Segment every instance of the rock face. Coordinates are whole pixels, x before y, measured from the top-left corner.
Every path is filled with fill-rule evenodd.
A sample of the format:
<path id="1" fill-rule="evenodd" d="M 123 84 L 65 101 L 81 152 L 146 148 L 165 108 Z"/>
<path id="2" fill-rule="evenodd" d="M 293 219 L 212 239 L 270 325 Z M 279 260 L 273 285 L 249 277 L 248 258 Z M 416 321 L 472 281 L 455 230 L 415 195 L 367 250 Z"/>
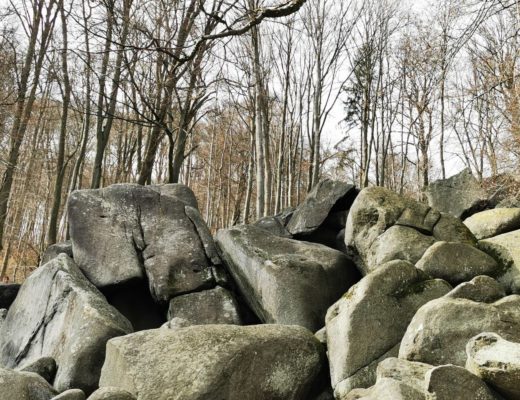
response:
<path id="1" fill-rule="evenodd" d="M 415 313 L 422 305 L 449 292 L 452 286 L 442 280 L 428 280 L 427 276 L 406 261 L 393 261 L 378 268 L 354 286 L 336 303 L 327 311 L 326 324 L 327 342 L 332 384 L 335 389 L 340 384 L 343 392 L 347 392 L 358 387 L 367 387 L 375 384 L 375 370 L 378 362 L 385 358 L 396 355 L 396 351 L 388 353 L 398 345 Z"/>
<path id="2" fill-rule="evenodd" d="M 323 326 L 327 308 L 352 286 L 360 277 L 353 263 L 342 253 L 319 244 L 297 241 L 276 236 L 254 226 L 242 225 L 219 231 L 216 236 L 217 243 L 232 275 L 249 306 L 264 323 L 292 324 L 303 326 L 314 332 Z"/>
<path id="3" fill-rule="evenodd" d="M 182 185 L 143 186 L 124 184 L 96 190 L 84 190 L 73 192 L 68 203 L 68 213 L 70 221 L 70 234 L 73 247 L 74 259 L 90 281 L 100 288 L 108 287 L 131 281 L 148 279 L 151 293 L 158 302 L 167 302 L 174 296 L 216 286 L 212 266 L 219 261 L 211 237 L 198 212 L 196 201 L 190 189 Z"/>
<path id="4" fill-rule="evenodd" d="M 466 348 L 467 356 L 466 368 L 474 374 L 480 377 L 486 382 L 494 387 L 507 399 L 516 400 L 520 399 L 520 343 L 515 343 L 505 340 L 495 333 L 483 333 L 469 340 Z"/>
<path id="5" fill-rule="evenodd" d="M 211 324 L 241 324 L 241 318 L 237 311 L 238 305 L 235 299 L 228 290 L 217 286 L 216 288 L 200 292 L 183 295 L 170 300 L 168 314 L 168 320 L 175 318 L 182 318 L 192 325 Z"/>
<path id="6" fill-rule="evenodd" d="M 326 220 L 330 215 L 333 220 L 335 213 L 345 213 L 349 208 L 357 194 L 355 186 L 347 183 L 328 179 L 320 180 L 309 193 L 302 204 L 295 210 L 287 226 L 288 231 L 293 235 L 308 235 L 316 231 Z"/>
<path id="7" fill-rule="evenodd" d="M 520 341 L 520 296 L 512 295 L 489 304 L 475 302 L 470 300 L 445 297 L 429 302 L 419 309 L 409 325 L 400 346 L 399 357 L 413 361 L 418 361 L 434 365 L 454 364 L 460 366 L 464 366 L 466 362 L 466 344 L 473 337 L 482 332 L 496 332 L 508 340 Z"/>
<path id="8" fill-rule="evenodd" d="M 13 371 L 8 369 L 0 368 L 0 381 L 1 387 L 0 398 L 3 400 L 50 400 L 58 393 L 53 389 L 51 385 L 38 375 L 34 373 Z"/>
<path id="9" fill-rule="evenodd" d="M 479 240 L 488 238 L 512 231 L 520 229 L 520 208 L 495 208 L 497 209 L 488 210 L 475 214 L 464 220 L 464 223 L 474 235 Z"/>
<path id="10" fill-rule="evenodd" d="M 516 294 L 520 294 L 520 230 L 510 232 L 500 235 L 479 241 L 479 248 L 490 255 L 497 260 L 501 268 L 501 272 L 497 279 L 511 292 Z"/>
<path id="11" fill-rule="evenodd" d="M 20 288 L 20 284 L 0 284 L 0 309 L 8 309 L 14 301 L 17 295 Z"/>
<path id="12" fill-rule="evenodd" d="M 465 243 L 451 242 L 435 242 L 424 254 L 421 259 L 417 262 L 416 267 L 422 270 L 432 277 L 443 279 L 455 285 L 464 282 L 468 281 L 479 275 L 497 276 L 501 272 L 496 261 L 490 256 L 476 248 Z"/>
<path id="13" fill-rule="evenodd" d="M 23 366 L 45 356 L 53 357 L 59 365 L 54 382 L 55 387 L 59 392 L 71 388 L 79 388 L 88 393 L 93 391 L 97 386 L 101 368 L 104 359 L 106 342 L 111 338 L 132 332 L 131 324 L 108 304 L 100 292 L 84 277 L 79 269 L 68 256 L 61 254 L 34 272 L 24 283 L 4 322 L 0 339 L 0 364 L 10 368 Z"/>
<path id="14" fill-rule="evenodd" d="M 264 325 L 242 327 L 229 325 L 204 325 L 175 330 L 160 329 L 141 332 L 111 340 L 107 346 L 107 354 L 99 386 L 115 386 L 134 394 L 140 400 L 217 400 L 221 399 L 234 400 L 248 399 L 253 400 L 306 400 L 323 365 L 324 352 L 321 344 L 304 328 L 292 326 Z"/>
<path id="15" fill-rule="evenodd" d="M 475 238 L 459 219 L 442 214 L 426 205 L 400 196 L 392 191 L 379 187 L 372 187 L 362 190 L 351 207 L 346 224 L 345 233 L 345 243 L 347 252 L 355 261 L 364 274 L 368 274 L 383 262 L 399 259 L 415 263 L 422 257 L 424 253 L 435 241 L 462 242 L 472 245 L 476 244 Z"/>
<path id="16" fill-rule="evenodd" d="M 488 204 L 486 193 L 468 168 L 458 174 L 447 179 L 435 181 L 428 186 L 426 193 L 430 206 L 442 212 L 448 213 L 458 218 L 464 219 L 477 212 L 486 208 Z"/>

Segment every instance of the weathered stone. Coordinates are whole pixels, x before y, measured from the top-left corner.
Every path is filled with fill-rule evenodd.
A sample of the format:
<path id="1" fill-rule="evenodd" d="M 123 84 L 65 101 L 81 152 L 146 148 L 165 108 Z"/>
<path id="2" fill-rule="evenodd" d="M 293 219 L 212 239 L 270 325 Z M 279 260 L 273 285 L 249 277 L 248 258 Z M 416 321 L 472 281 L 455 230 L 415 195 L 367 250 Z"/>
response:
<path id="1" fill-rule="evenodd" d="M 401 343 L 399 357 L 413 361 L 418 361 L 434 365 L 454 364 L 460 366 L 464 366 L 466 362 L 466 344 L 473 337 L 483 331 L 489 331 L 496 332 L 509 340 L 520 340 L 520 296 L 512 295 L 490 304 L 474 302 L 470 300 L 445 297 L 431 301 L 420 308 L 409 325 Z"/>
<path id="2" fill-rule="evenodd" d="M 354 202 L 349 213 L 345 229 L 345 242 L 347 254 L 351 256 L 364 274 L 368 274 L 380 265 L 380 261 L 390 261 L 398 259 L 408 260 L 414 263 L 420 259 L 428 247 L 437 240 L 452 241 L 476 242 L 468 228 L 464 226 L 460 220 L 443 215 L 426 205 L 404 197 L 384 188 L 376 187 L 363 189 Z"/>
<path id="3" fill-rule="evenodd" d="M 275 216 L 273 217 L 264 217 L 256 221 L 254 225 L 271 233 L 275 235 L 288 238 L 292 238 L 292 236 L 289 232 L 285 227 L 282 220 Z"/>
<path id="4" fill-rule="evenodd" d="M 367 389 L 356 389 L 346 394 L 342 394 L 335 396 L 339 400 L 427 400 L 425 394 L 420 390 L 414 387 L 393 379 L 385 378 L 379 380 L 377 384 L 371 388 Z"/>
<path id="5" fill-rule="evenodd" d="M 297 241 L 276 236 L 255 226 L 243 225 L 217 231 L 216 240 L 230 271 L 249 306 L 263 322 L 272 323 L 301 325 L 314 332 L 323 326 L 327 308 L 332 304 L 359 279 L 359 274 L 354 264 L 342 253 L 319 244 Z"/>
<path id="6" fill-rule="evenodd" d="M 238 304 L 230 292 L 223 288 L 217 286 L 216 288 L 200 292 L 192 293 L 176 297 L 169 302 L 168 319 L 179 318 L 186 320 L 191 325 L 214 324 L 235 324 L 240 325 L 241 321 L 238 309 Z"/>
<path id="7" fill-rule="evenodd" d="M 113 387 L 103 387 L 95 391 L 87 400 L 136 400 L 136 397 L 129 392 L 125 390 L 119 388 Z"/>
<path id="8" fill-rule="evenodd" d="M 324 362 L 324 349 L 311 333 L 301 327 L 276 325 L 261 325 L 244 327 L 231 325 L 202 325 L 175 330 L 160 329 L 140 332 L 111 340 L 107 345 L 107 355 L 100 381 L 100 386 L 114 386 L 124 389 L 137 396 L 140 400 L 175 399 L 190 400 L 241 400 L 246 398 L 250 400 L 294 400 L 305 399 L 311 390 Z"/>
<path id="9" fill-rule="evenodd" d="M 497 400 L 495 396 L 483 381 L 463 368 L 451 365 L 446 365 L 435 367 L 428 364 L 413 362 L 395 358 L 388 358 L 379 364 L 377 371 L 377 382 L 375 386 L 367 390 L 361 391 L 359 389 L 349 393 L 345 398 L 350 399 L 373 399 L 388 398 L 385 389 L 394 387 L 407 389 L 409 391 L 392 393 L 395 397 L 390 397 L 394 400 L 404 399 L 455 400 L 477 399 L 482 400 Z M 407 397 L 413 395 L 418 397 Z M 395 383 L 389 384 L 392 380 Z M 345 397 L 339 396 L 340 399 Z"/>
<path id="10" fill-rule="evenodd" d="M 419 307 L 431 300 L 444 295 L 451 290 L 451 285 L 441 280 L 428 280 L 425 274 L 418 270 L 410 263 L 403 261 L 393 261 L 378 268 L 355 285 L 336 303 L 328 310 L 326 320 L 327 342 L 333 388 L 343 381 L 342 386 L 346 392 L 360 386 L 368 387 L 374 384 L 373 376 L 376 366 L 373 362 L 385 355 L 394 356 L 388 352 L 399 343 L 410 321 Z M 360 382 L 358 373 L 367 378 L 365 382 Z M 372 363 L 372 371 L 364 369 Z"/>
<path id="11" fill-rule="evenodd" d="M 479 248 L 497 260 L 501 268 L 501 271 L 497 279 L 508 291 L 516 294 L 520 294 L 520 230 L 516 230 L 508 233 L 479 241 Z"/>
<path id="12" fill-rule="evenodd" d="M 477 276 L 470 281 L 462 283 L 456 287 L 446 295 L 446 297 L 468 299 L 476 302 L 491 303 L 496 301 L 506 296 L 506 294 L 502 286 L 494 279 L 488 276 Z"/>
<path id="13" fill-rule="evenodd" d="M 467 356 L 466 368 L 489 384 L 496 388 L 506 399 L 516 400 L 520 399 L 520 344 L 518 341 L 514 343 L 506 340 L 494 333 L 483 333 L 469 340 L 466 348 Z"/>
<path id="14" fill-rule="evenodd" d="M 69 389 L 52 398 L 51 400 L 85 400 L 86 398 L 85 394 L 82 390 L 78 389 Z"/>
<path id="15" fill-rule="evenodd" d="M 42 357 L 20 368 L 19 370 L 25 372 L 30 372 L 35 373 L 42 377 L 51 384 L 53 383 L 56 375 L 57 369 L 57 365 L 55 359 L 51 357 Z"/>
<path id="16" fill-rule="evenodd" d="M 18 293 L 20 288 L 20 284 L 0 284 L 0 309 L 9 309 L 11 305 L 14 301 Z"/>
<path id="17" fill-rule="evenodd" d="M 72 245 L 71 241 L 68 240 L 63 242 L 57 243 L 50 246 L 46 249 L 41 260 L 40 265 L 44 265 L 45 264 L 60 254 L 64 253 L 73 259 Z"/>
<path id="18" fill-rule="evenodd" d="M 488 205 L 487 194 L 468 168 L 458 174 L 444 180 L 438 180 L 430 184 L 427 189 L 426 193 L 430 206 L 436 209 L 450 214 L 458 218 L 465 218 L 476 212 L 483 210 Z"/>
<path id="19" fill-rule="evenodd" d="M 475 237 L 480 240 L 488 238 L 512 231 L 520 229 L 520 208 L 498 208 L 496 209 L 488 210 L 475 214 L 464 220 L 464 224 L 468 227 Z"/>
<path id="20" fill-rule="evenodd" d="M 376 265 L 380 265 L 393 260 L 403 260 L 408 261 L 414 264 L 419 261 L 428 248 L 435 243 L 435 239 L 431 236 L 424 235 L 417 230 L 412 228 L 398 225 L 394 225 L 387 230 L 375 240 L 370 250 L 369 258 Z"/>
<path id="21" fill-rule="evenodd" d="M 97 287 L 104 288 L 135 280 L 143 280 L 146 276 L 150 285 L 150 290 L 155 299 L 161 302 L 166 302 L 176 295 L 213 287 L 215 283 L 211 268 L 216 252 L 210 236 L 198 215 L 193 194 L 186 186 L 178 185 L 142 186 L 138 185 L 122 184 L 96 190 L 84 190 L 73 192 L 69 198 L 68 209 L 70 232 L 75 260 L 85 274 Z"/>
<path id="22" fill-rule="evenodd" d="M 295 210 L 287 226 L 287 230 L 293 235 L 309 235 L 320 227 L 331 213 L 348 210 L 354 199 L 357 194 L 355 186 L 347 183 L 325 179 L 318 182 L 309 193 L 302 204 Z"/>
<path id="23" fill-rule="evenodd" d="M 468 281 L 480 275 L 496 276 L 500 271 L 497 262 L 490 256 L 476 248 L 465 243 L 455 242 L 441 242 L 434 243 L 425 253 L 415 266 L 422 270 L 430 276 L 436 278 L 444 279 L 452 284 L 457 284 Z"/>
<path id="24" fill-rule="evenodd" d="M 1 388 L 0 395 L 0 399 L 5 400 L 51 400 L 57 393 L 52 386 L 41 377 L 35 373 L 14 371 L 8 369 L 0 368 L 0 384 Z"/>
<path id="25" fill-rule="evenodd" d="M 326 346 L 326 327 L 324 327 L 322 328 L 316 332 L 315 331 L 315 336 L 320 342 L 321 343 Z"/>
<path id="26" fill-rule="evenodd" d="M 88 393 L 93 391 L 97 386 L 101 368 L 104 359 L 106 342 L 113 337 L 126 334 L 132 331 L 130 323 L 111 306 L 107 302 L 100 292 L 84 277 L 79 269 L 66 254 L 61 254 L 38 269 L 26 279 L 4 322 L 0 339 L 0 363 L 9 368 L 23 366 L 42 357 L 53 357 L 58 365 L 54 386 L 60 391 L 78 387 Z"/>

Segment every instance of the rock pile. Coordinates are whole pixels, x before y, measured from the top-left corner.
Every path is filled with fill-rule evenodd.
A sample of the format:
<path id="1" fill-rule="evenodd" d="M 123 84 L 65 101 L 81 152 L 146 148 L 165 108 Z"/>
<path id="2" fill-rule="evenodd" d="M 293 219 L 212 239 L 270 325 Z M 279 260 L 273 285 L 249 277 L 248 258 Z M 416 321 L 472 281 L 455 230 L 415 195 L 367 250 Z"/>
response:
<path id="1" fill-rule="evenodd" d="M 346 183 L 323 179 L 298 207 L 248 225 L 240 225 L 218 231 L 214 239 L 199 212 L 192 190 L 180 184 L 145 186 L 127 184 L 73 192 L 68 203 L 70 241 L 50 246 L 42 257 L 42 264 L 21 286 L 0 284 L 0 400 L 26 399 L 99 400 L 343 400 L 364 399 L 421 400 L 520 399 L 520 208 L 494 208 L 468 170 L 455 177 L 430 185 L 427 205 L 377 186 L 360 190 Z"/>

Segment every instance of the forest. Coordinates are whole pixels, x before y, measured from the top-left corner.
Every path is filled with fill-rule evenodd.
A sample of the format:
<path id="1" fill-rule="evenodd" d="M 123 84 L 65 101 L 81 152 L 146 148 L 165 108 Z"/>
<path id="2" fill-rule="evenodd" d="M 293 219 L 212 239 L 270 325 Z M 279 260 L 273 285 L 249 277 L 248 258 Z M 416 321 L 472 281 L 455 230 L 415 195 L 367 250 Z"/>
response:
<path id="1" fill-rule="evenodd" d="M 377 184 L 418 200 L 429 183 L 469 167 L 479 180 L 489 185 L 506 175 L 517 174 L 520 151 L 520 2 L 508 0 L 145 0 L 0 0 L 0 280 L 7 276 L 12 281 L 22 281 L 38 264 L 46 246 L 67 239 L 66 199 L 73 190 L 105 187 L 115 183 L 182 183 L 190 186 L 197 196 L 201 213 L 212 231 L 275 214 L 299 204 L 309 190 L 324 176 L 344 180 L 363 188 Z"/>

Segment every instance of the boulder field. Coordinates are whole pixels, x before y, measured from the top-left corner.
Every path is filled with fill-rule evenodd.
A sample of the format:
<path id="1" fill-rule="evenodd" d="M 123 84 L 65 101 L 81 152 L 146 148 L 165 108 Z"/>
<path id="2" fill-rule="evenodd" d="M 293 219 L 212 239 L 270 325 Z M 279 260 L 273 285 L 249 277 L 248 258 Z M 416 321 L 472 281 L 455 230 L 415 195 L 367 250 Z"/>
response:
<path id="1" fill-rule="evenodd" d="M 212 234 L 201 216 L 193 191 L 181 184 L 151 185 L 118 184 L 101 189 L 73 191 L 68 201 L 69 241 L 50 246 L 42 256 L 41 265 L 20 285 L 0 285 L 0 400 L 386 400 L 520 400 L 520 208 L 497 208 L 468 170 L 454 177 L 432 183 L 426 192 L 427 204 L 378 186 L 360 190 L 348 183 L 324 179 L 318 183 L 299 206 L 245 225 L 236 225 Z"/>

